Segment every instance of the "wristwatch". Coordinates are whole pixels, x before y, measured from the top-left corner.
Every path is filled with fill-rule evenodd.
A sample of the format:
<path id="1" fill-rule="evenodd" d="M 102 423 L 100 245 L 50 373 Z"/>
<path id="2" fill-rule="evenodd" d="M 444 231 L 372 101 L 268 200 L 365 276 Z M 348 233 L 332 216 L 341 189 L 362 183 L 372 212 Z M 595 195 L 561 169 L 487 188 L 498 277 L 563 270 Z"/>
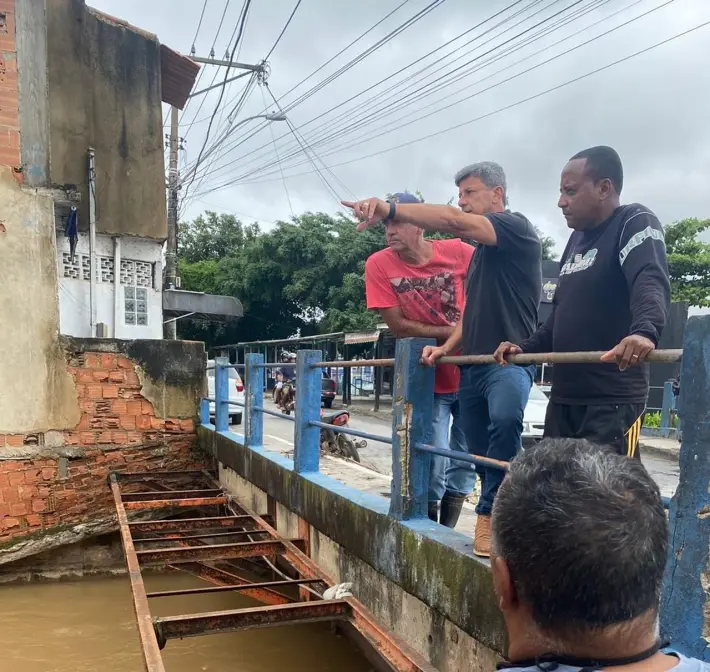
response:
<path id="1" fill-rule="evenodd" d="M 396 209 L 396 202 L 393 200 L 388 200 L 387 202 L 388 202 L 390 207 L 388 215 L 381 221 L 385 222 L 390 221 L 394 218 Z"/>

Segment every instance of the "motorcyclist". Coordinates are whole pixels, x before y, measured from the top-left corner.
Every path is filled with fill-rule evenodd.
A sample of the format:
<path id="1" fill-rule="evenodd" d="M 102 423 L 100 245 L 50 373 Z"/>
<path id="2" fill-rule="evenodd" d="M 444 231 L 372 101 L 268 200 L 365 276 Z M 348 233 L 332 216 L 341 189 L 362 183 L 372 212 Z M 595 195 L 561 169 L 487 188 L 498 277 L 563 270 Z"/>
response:
<path id="1" fill-rule="evenodd" d="M 293 353 L 283 352 L 281 356 L 282 365 L 276 369 L 277 379 L 274 395 L 274 400 L 277 405 L 279 405 L 283 386 L 285 382 L 294 383 L 296 376 L 296 372 L 295 363 L 296 357 Z"/>

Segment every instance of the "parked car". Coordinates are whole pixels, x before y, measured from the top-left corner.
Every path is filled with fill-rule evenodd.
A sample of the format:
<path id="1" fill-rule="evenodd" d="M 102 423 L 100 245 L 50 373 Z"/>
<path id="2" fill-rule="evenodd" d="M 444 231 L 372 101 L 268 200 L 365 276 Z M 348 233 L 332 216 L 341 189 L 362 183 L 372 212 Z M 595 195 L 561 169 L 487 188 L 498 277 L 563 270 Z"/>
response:
<path id="1" fill-rule="evenodd" d="M 229 383 L 228 387 L 229 391 L 229 400 L 233 402 L 237 402 L 241 404 L 245 403 L 244 385 L 239 373 L 234 369 L 229 368 L 228 370 Z M 215 399 L 215 372 L 214 368 L 215 362 L 209 359 L 207 372 L 208 384 L 208 396 Z M 243 406 L 234 406 L 230 405 L 229 410 L 230 420 L 230 424 L 239 425 L 242 423 L 243 413 Z M 211 418 L 215 418 L 215 403 L 210 401 L 210 414 Z"/>
<path id="2" fill-rule="evenodd" d="M 324 370 L 321 380 L 322 391 L 321 396 L 321 403 L 326 409 L 330 409 L 336 396 L 336 381 L 329 377 Z"/>
<path id="3" fill-rule="evenodd" d="M 543 437 L 545 418 L 548 402 L 548 398 L 538 385 L 533 384 L 530 393 L 529 399 L 524 412 L 522 440 L 523 447 L 529 447 L 540 441 Z"/>

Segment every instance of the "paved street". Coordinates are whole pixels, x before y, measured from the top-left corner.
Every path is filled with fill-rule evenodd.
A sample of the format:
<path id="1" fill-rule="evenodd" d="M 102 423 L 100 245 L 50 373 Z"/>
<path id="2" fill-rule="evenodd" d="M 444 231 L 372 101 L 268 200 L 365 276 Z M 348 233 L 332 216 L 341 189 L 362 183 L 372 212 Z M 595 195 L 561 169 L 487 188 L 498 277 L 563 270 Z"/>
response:
<path id="1" fill-rule="evenodd" d="M 391 474 L 391 445 L 369 440 L 367 447 L 360 450 L 361 460 L 360 465 L 336 458 L 328 457 L 322 460 L 322 472 L 352 487 L 384 497 L 389 497 Z M 264 439 L 265 447 L 280 453 L 292 455 L 294 423 L 287 420 L 264 415 Z M 672 496 L 677 486 L 679 473 L 677 461 L 646 453 L 643 458 L 644 463 L 658 483 L 664 496 Z M 350 428 L 388 437 L 391 433 L 391 423 L 371 417 L 351 415 Z M 472 505 L 467 504 L 457 529 L 465 533 L 472 534 L 474 528 L 475 518 Z M 266 407 L 272 410 L 276 410 L 271 401 L 266 401 Z M 243 427 L 232 427 L 237 432 L 243 431 Z"/>

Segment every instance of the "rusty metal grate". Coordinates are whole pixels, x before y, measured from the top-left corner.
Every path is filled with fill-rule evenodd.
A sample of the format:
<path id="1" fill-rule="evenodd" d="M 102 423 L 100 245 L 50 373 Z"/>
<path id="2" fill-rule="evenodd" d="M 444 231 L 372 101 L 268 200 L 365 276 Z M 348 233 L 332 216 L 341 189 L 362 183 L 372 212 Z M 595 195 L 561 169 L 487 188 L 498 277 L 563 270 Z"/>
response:
<path id="1" fill-rule="evenodd" d="M 146 672 L 165 672 L 161 651 L 171 639 L 301 623 L 328 622 L 354 641 L 375 669 L 402 672 L 436 672 L 434 668 L 399 638 L 378 623 L 359 601 L 352 597 L 324 600 L 323 593 L 335 584 L 303 551 L 308 548 L 308 526 L 301 520 L 298 539 L 287 539 L 276 533 L 274 515 L 259 516 L 223 492 L 210 473 L 205 471 L 113 473 L 110 478 L 130 580 Z M 158 618 L 151 616 L 149 601 L 157 598 L 226 591 L 238 591 L 260 602 L 265 606 Z M 142 567 L 161 567 L 184 571 L 213 585 L 192 589 L 146 593 L 141 571 Z M 129 521 L 127 510 L 154 515 L 160 511 L 161 519 Z"/>

